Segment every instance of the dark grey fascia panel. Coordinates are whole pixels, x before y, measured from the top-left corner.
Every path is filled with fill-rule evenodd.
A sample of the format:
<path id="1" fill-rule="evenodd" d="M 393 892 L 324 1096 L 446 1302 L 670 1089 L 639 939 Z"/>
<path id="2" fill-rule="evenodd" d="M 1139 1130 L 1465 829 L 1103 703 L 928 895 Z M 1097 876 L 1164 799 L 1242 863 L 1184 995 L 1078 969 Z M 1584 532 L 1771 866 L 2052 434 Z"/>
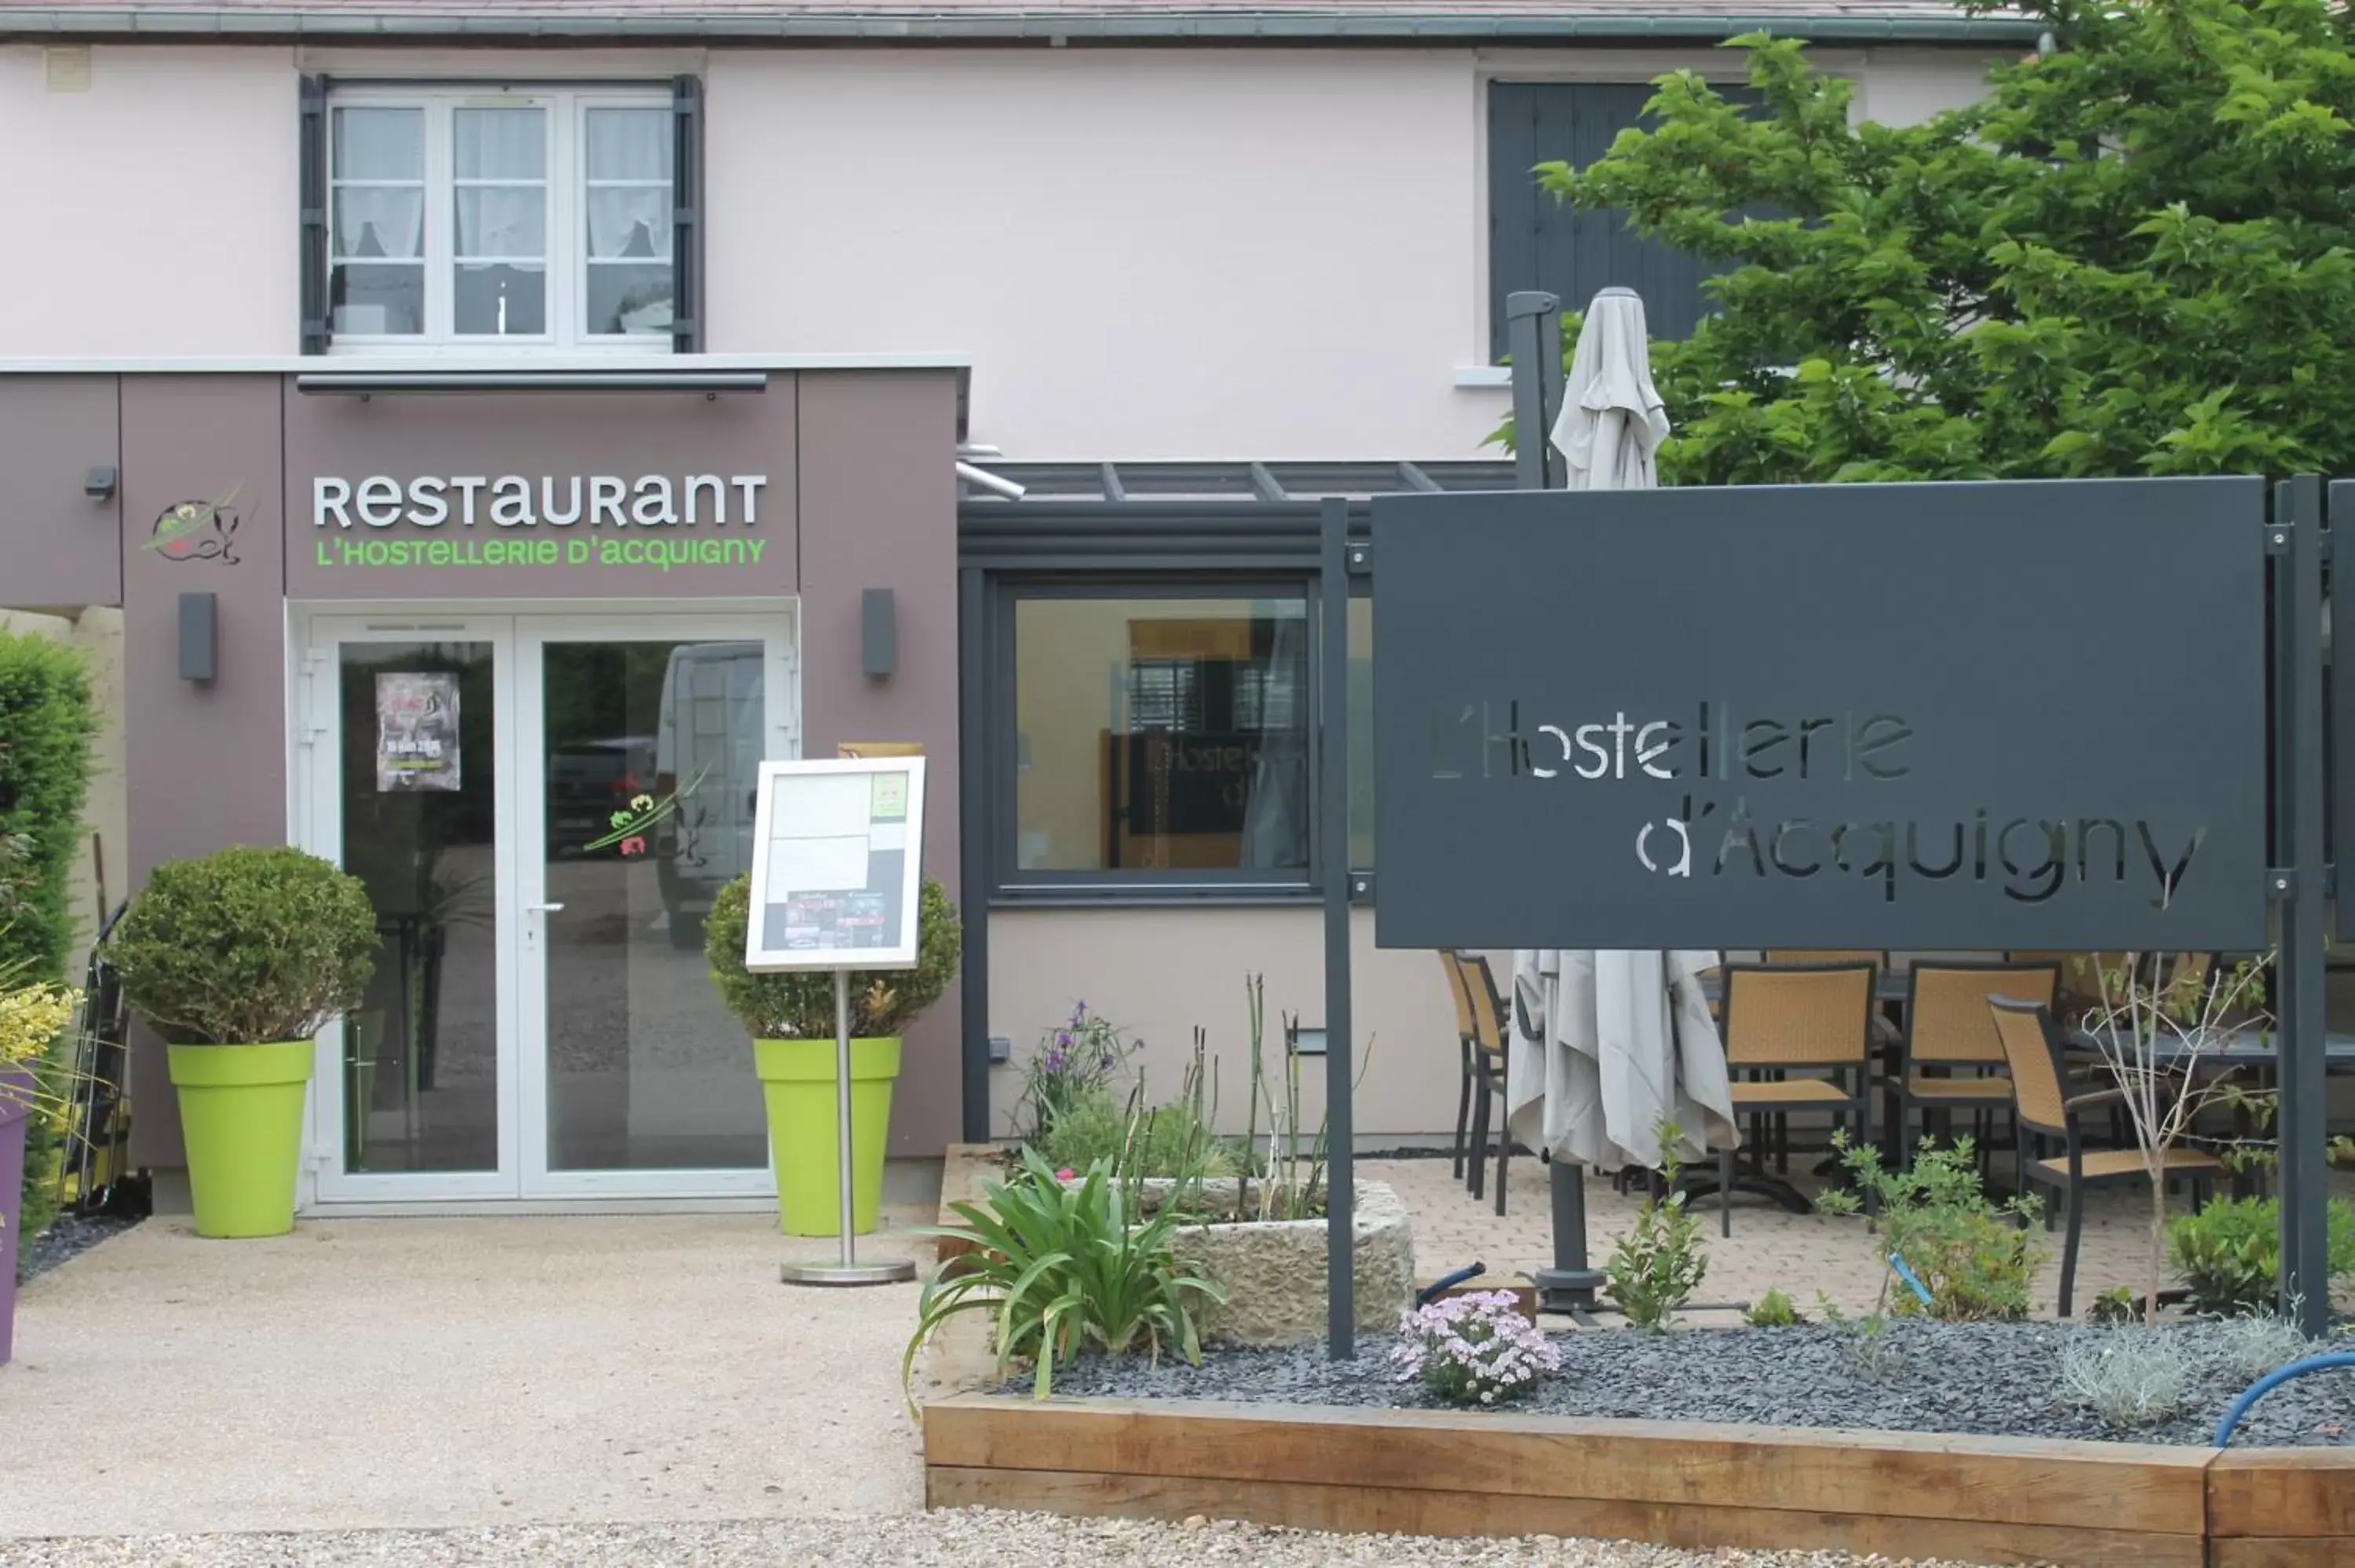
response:
<path id="1" fill-rule="evenodd" d="M 552 391 L 650 391 L 765 393 L 769 374 L 760 371 L 644 370 L 607 371 L 591 369 L 551 371 L 447 371 L 299 372 L 293 378 L 299 393 L 368 397 L 400 394 L 456 394 L 526 390 Z"/>
<path id="2" fill-rule="evenodd" d="M 2002 44 L 2035 41 L 2045 24 L 2032 18 L 1954 16 L 1663 14 L 1641 11 L 1569 16 L 1485 16 L 1399 10 L 1133 14 L 1116 10 L 1010 12 L 963 16 L 846 11 L 761 16 L 725 11 L 669 11 L 653 14 L 581 9 L 565 14 L 422 14 L 390 7 L 292 5 L 173 8 L 56 6 L 0 14 L 0 38 L 71 36 L 233 38 L 287 37 L 412 42 L 430 38 L 653 38 L 747 42 L 845 39 L 884 41 L 1114 41 L 1458 43 L 1487 41 L 1722 39 L 1761 30 L 1822 42 Z"/>

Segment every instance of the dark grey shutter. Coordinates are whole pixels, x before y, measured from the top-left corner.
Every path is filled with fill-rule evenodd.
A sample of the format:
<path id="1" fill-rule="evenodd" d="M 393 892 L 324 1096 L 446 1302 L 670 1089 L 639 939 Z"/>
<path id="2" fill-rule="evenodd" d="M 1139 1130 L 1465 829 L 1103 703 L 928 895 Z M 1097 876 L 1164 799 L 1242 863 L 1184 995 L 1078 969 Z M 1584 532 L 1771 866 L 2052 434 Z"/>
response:
<path id="1" fill-rule="evenodd" d="M 298 164 L 300 354 L 325 354 L 331 338 L 329 302 L 330 268 L 328 211 L 326 101 L 329 82 L 325 76 L 304 76 L 300 82 L 300 122 Z"/>
<path id="2" fill-rule="evenodd" d="M 1657 338 L 1682 339 L 1710 306 L 1700 285 L 1721 268 L 1698 257 L 1629 232 L 1622 211 L 1588 212 L 1572 208 L 1539 188 L 1531 170 L 1538 163 L 1561 160 L 1581 168 L 1604 156 L 1621 131 L 1643 123 L 1643 108 L 1656 90 L 1646 84 L 1492 82 L 1488 88 L 1491 359 L 1507 353 L 1503 302 L 1515 290 L 1540 289 L 1560 294 L 1566 309 L 1582 311 L 1598 290 L 1611 286 L 1633 287 L 1644 297 L 1648 329 Z M 1734 102 L 1755 102 L 1757 94 L 1746 87 L 1721 86 L 1717 90 Z"/>
<path id="3" fill-rule="evenodd" d="M 703 313 L 703 89 L 699 78 L 684 75 L 674 78 L 674 200 L 673 230 L 674 252 L 673 352 L 686 355 L 700 351 L 705 342 Z"/>

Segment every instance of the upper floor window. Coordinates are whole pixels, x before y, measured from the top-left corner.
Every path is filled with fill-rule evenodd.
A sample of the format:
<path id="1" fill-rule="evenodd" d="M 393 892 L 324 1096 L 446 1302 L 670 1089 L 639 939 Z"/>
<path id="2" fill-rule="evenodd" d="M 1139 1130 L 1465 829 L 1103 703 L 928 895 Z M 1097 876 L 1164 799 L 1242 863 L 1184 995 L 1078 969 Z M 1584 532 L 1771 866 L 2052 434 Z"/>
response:
<path id="1" fill-rule="evenodd" d="M 671 344 L 681 321 L 681 249 L 673 224 L 680 204 L 679 112 L 674 93 L 627 89 L 423 91 L 336 85 L 325 104 L 325 329 L 338 346 L 371 350 L 424 346 L 645 349 Z"/>
<path id="2" fill-rule="evenodd" d="M 1656 90 L 1641 83 L 1492 81 L 1487 88 L 1491 354 L 1499 361 L 1507 352 L 1504 299 L 1514 291 L 1542 290 L 1558 293 L 1566 310 L 1583 311 L 1595 293 L 1609 285 L 1634 288 L 1644 299 L 1648 331 L 1657 338 L 1682 339 L 1714 305 L 1701 286 L 1721 265 L 1632 232 L 1623 211 L 1575 209 L 1540 189 L 1533 170 L 1540 163 L 1561 160 L 1581 169 L 1603 157 L 1621 132 L 1630 127 L 1657 128 L 1643 110 Z M 1723 85 L 1716 90 L 1736 103 L 1756 103 L 1757 93 L 1746 86 Z"/>

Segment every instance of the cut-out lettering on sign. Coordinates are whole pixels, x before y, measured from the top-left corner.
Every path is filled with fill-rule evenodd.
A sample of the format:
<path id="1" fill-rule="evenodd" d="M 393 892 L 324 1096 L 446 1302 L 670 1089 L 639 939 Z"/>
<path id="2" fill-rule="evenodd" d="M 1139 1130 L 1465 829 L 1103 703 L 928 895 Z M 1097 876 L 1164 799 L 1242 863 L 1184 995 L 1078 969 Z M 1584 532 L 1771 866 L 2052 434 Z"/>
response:
<path id="1" fill-rule="evenodd" d="M 2041 948 L 2233 948 L 2264 941 L 2264 490 L 2255 480 L 2199 479 L 1389 496 L 1374 503 L 1374 694 L 1379 939 L 1386 946 Z"/>

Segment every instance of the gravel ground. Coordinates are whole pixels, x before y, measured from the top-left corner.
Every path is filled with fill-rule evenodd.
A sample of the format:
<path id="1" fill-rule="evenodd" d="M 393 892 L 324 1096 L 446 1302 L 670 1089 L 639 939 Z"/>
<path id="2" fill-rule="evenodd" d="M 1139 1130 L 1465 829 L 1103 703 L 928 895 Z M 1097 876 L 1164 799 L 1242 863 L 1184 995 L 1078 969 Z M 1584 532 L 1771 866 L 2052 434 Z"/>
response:
<path id="1" fill-rule="evenodd" d="M 2056 1397 L 2062 1351 L 2073 1337 L 2106 1330 L 2060 1323 L 1978 1324 L 1901 1320 L 1890 1323 L 1878 1353 L 1866 1357 L 1854 1328 L 1689 1329 L 1657 1336 L 1618 1328 L 1560 1334 L 1563 1369 L 1515 1408 L 1549 1414 L 2205 1444 L 2229 1402 L 2253 1381 L 2221 1365 L 2222 1326 L 2198 1322 L 2167 1327 L 2192 1354 L 2198 1369 L 2179 1417 L 2162 1425 L 2119 1431 L 2088 1412 L 2063 1407 Z M 1428 1406 L 1421 1385 L 1398 1383 L 1385 1340 L 1361 1345 L 1358 1361 L 1333 1363 L 1317 1345 L 1280 1351 L 1212 1350 L 1202 1366 L 1092 1358 L 1057 1372 L 1056 1393 L 1068 1395 L 1156 1396 L 1363 1406 Z M 2242 1424 L 2235 1446 L 2355 1444 L 2355 1371 L 2296 1379 L 2268 1394 Z"/>
<path id="2" fill-rule="evenodd" d="M 66 1262 L 139 1223 L 136 1219 L 102 1214 L 92 1216 L 63 1215 L 58 1218 L 48 1231 L 20 1246 L 17 1271 L 19 1284 L 27 1283 L 42 1273 Z"/>
<path id="3" fill-rule="evenodd" d="M 1866 1568 L 1888 1561 L 1806 1552 L 1686 1552 L 1647 1545 L 1538 1537 L 1476 1541 L 1382 1536 L 1333 1536 L 1193 1520 L 1179 1523 L 1074 1519 L 981 1510 L 956 1510 L 893 1518 L 837 1517 L 678 1525 L 518 1527 L 450 1531 L 83 1538 L 10 1542 L 0 1554 L 14 1568 L 327 1568 L 392 1563 L 416 1568 L 766 1568 L 805 1563 L 1017 1565 L 1020 1568 L 1096 1568 L 1100 1565 L 1232 1563 L 1274 1568 L 1316 1565 L 1412 1568 L 1424 1564 L 1504 1563 L 1545 1568 Z M 1917 1558 L 1910 1568 L 1940 1568 Z"/>

